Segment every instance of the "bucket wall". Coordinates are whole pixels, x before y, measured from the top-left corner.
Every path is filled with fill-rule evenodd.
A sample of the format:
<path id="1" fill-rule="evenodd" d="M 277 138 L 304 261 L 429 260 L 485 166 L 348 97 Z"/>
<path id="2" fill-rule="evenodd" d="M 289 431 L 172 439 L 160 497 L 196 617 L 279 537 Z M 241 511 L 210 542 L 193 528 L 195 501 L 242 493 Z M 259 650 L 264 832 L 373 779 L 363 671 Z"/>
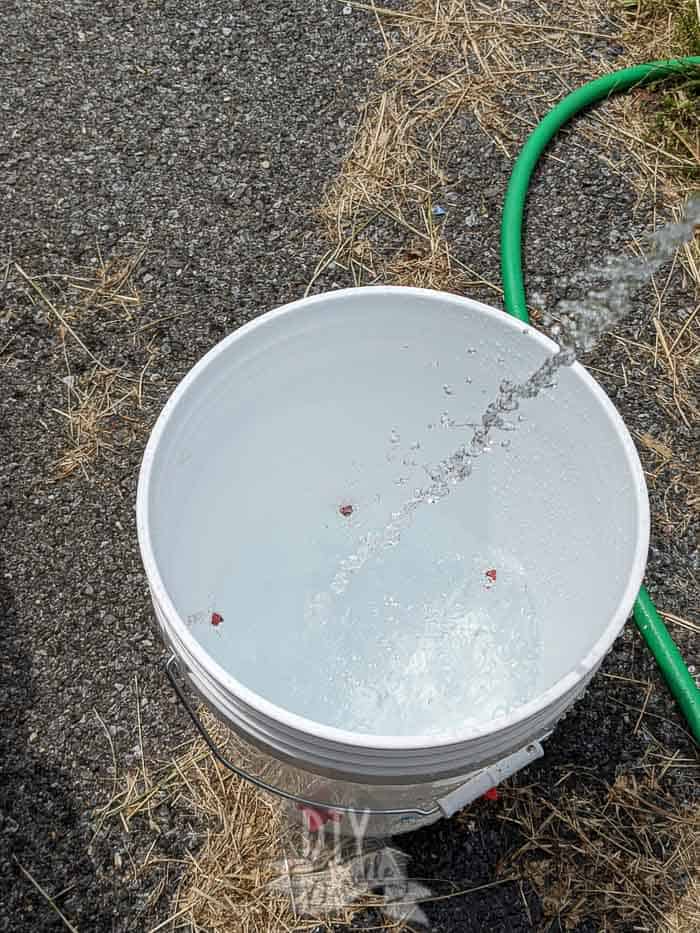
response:
<path id="1" fill-rule="evenodd" d="M 557 388 L 522 406 L 524 417 L 507 448 L 496 448 L 477 463 L 472 476 L 441 503 L 423 510 L 409 530 L 430 560 L 431 522 L 440 521 L 440 535 L 469 549 L 506 547 L 519 555 L 540 626 L 541 654 L 533 698 L 487 724 L 465 719 L 439 734 L 375 734 L 344 729 L 332 717 L 343 695 L 320 698 L 313 716 L 289 705 L 285 649 L 301 622 L 299 593 L 327 587 L 330 572 L 362 528 L 380 527 L 406 497 L 387 439 L 391 431 L 407 442 L 420 439 L 422 458 L 435 463 L 469 438 L 471 430 L 441 427 L 441 410 L 474 419 L 494 397 L 501 379 L 520 380 L 531 373 L 555 345 L 532 328 L 486 306 L 456 296 L 413 289 L 380 287 L 335 292 L 310 298 L 262 316 L 220 343 L 187 375 L 166 406 L 149 441 L 140 478 L 137 509 L 140 544 L 161 628 L 192 686 L 235 732 L 280 761 L 327 778 L 374 786 L 413 785 L 461 779 L 544 736 L 579 695 L 624 625 L 642 578 L 648 543 L 648 500 L 638 456 L 624 424 L 599 386 L 579 364 L 562 371 Z M 337 521 L 340 504 L 352 500 L 357 523 Z M 224 621 L 212 626 L 213 611 Z"/>

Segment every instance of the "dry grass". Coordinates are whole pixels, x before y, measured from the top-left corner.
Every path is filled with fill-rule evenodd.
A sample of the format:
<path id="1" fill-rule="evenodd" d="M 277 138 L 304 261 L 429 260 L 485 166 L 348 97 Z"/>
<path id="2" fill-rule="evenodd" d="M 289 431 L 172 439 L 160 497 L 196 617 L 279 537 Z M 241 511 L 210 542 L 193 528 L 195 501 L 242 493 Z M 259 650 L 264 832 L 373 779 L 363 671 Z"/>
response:
<path id="1" fill-rule="evenodd" d="M 106 730 L 113 756 L 114 784 L 109 802 L 97 813 L 96 832 L 117 819 L 127 833 L 139 821 L 153 832 L 153 843 L 142 865 L 134 866 L 134 875 L 140 877 L 165 867 L 170 874 L 161 876 L 149 899 L 151 906 L 162 897 L 167 877 L 175 872 L 183 876 L 167 919 L 150 931 L 184 929 L 209 933 L 275 933 L 314 929 L 321 923 L 350 922 L 359 911 L 373 908 L 387 919 L 373 930 L 410 931 L 417 901 L 431 893 L 405 876 L 406 856 L 388 847 L 363 841 L 361 848 L 329 838 L 324 845 L 305 833 L 281 801 L 262 792 L 216 763 L 201 738 L 184 746 L 173 761 L 152 771 L 147 769 L 142 755 L 140 767 L 119 776 L 111 738 Z M 183 859 L 166 859 L 154 854 L 159 828 L 154 813 L 164 802 L 192 814 L 206 827 L 203 845 Z M 239 742 L 205 710 L 198 711 L 220 747 L 250 770 L 258 756 L 249 746 Z M 373 870 L 379 853 L 383 861 L 385 892 L 380 895 L 370 891 L 378 882 Z M 387 864 L 401 888 L 387 892 Z M 273 781 L 278 763 L 267 761 L 265 778 Z"/>
<path id="2" fill-rule="evenodd" d="M 510 788 L 505 794 L 503 820 L 516 824 L 526 841 L 507 859 L 507 868 L 520 872 L 534 887 L 541 899 L 547 920 L 557 918 L 567 930 L 586 920 L 594 922 L 599 930 L 614 931 L 629 923 L 632 928 L 663 933 L 693 933 L 700 928 L 700 809 L 680 802 L 662 784 L 663 767 L 650 766 L 639 778 L 629 774 L 618 777 L 612 786 L 597 787 L 593 778 L 582 793 L 580 779 L 553 799 L 552 794 L 536 786 Z"/>
<path id="3" fill-rule="evenodd" d="M 205 930 L 209 933 L 256 933 L 311 929 L 325 920 L 349 923 L 356 911 L 353 905 L 367 903 L 367 891 L 355 883 L 348 859 L 335 860 L 331 851 L 325 852 L 325 858 L 305 859 L 299 830 L 290 824 L 284 806 L 210 760 L 182 775 L 187 781 L 190 793 L 189 803 L 209 826 L 201 851 L 190 857 L 183 883 L 173 906 L 173 916 L 180 916 L 192 930 Z M 381 906 L 382 898 L 369 898 L 375 906 Z"/>
<path id="4" fill-rule="evenodd" d="M 83 275 L 54 275 L 43 277 L 60 284 L 63 290 L 68 319 L 75 320 L 98 313 L 107 319 L 115 316 L 132 321 L 142 304 L 140 294 L 133 281 L 133 277 L 146 251 L 142 251 L 132 256 L 114 256 L 105 261 L 98 249 L 96 268 L 87 270 Z"/>
<path id="5" fill-rule="evenodd" d="M 97 267 L 79 275 L 52 275 L 33 277 L 16 263 L 15 270 L 28 286 L 28 295 L 43 308 L 59 330 L 66 372 L 61 380 L 65 387 L 65 407 L 52 410 L 63 422 L 64 447 L 54 465 L 56 478 L 61 479 L 77 472 L 89 477 L 94 466 L 101 458 L 108 457 L 134 440 L 139 422 L 138 414 L 143 405 L 144 377 L 153 357 L 152 347 L 147 349 L 147 361 L 140 373 L 133 374 L 123 366 L 110 365 L 91 349 L 80 334 L 81 322 L 88 322 L 101 328 L 117 324 L 127 328 L 134 322 L 142 301 L 132 279 L 143 254 L 130 257 L 115 257 L 105 262 L 100 254 Z M 76 367 L 82 370 L 78 376 L 74 372 Z M 90 362 L 85 369 L 85 359 Z"/>
<path id="6" fill-rule="evenodd" d="M 633 432 L 638 441 L 645 466 L 645 473 L 648 487 L 662 491 L 661 506 L 655 510 L 654 521 L 656 529 L 662 534 L 670 538 L 682 537 L 691 531 L 700 510 L 700 470 L 692 450 L 678 453 L 668 445 L 674 442 L 668 431 L 660 438 L 647 433 Z"/>
<path id="7" fill-rule="evenodd" d="M 64 478 L 79 470 L 88 478 L 92 467 L 100 458 L 115 452 L 118 447 L 126 446 L 133 440 L 139 420 L 131 413 L 141 406 L 141 382 L 134 383 L 121 371 L 109 370 L 96 366 L 81 378 L 70 375 L 64 378 L 67 390 L 66 409 L 53 408 L 53 412 L 64 418 L 66 423 L 67 443 L 55 465 L 58 479 Z"/>
<path id="8" fill-rule="evenodd" d="M 151 892 L 150 904 L 157 902 L 174 876 L 182 879 L 168 916 L 149 932 L 187 930 L 197 933 L 275 933 L 316 929 L 335 922 L 348 923 L 369 907 L 385 920 L 372 923 L 371 930 L 420 930 L 414 905 L 468 894 L 470 889 L 435 896 L 423 885 L 408 881 L 405 855 L 378 842 L 361 847 L 312 844 L 279 800 L 267 796 L 215 763 L 204 743 L 199 739 L 180 748 L 177 757 L 165 766 L 149 771 L 142 756 L 140 766 L 123 776 L 116 775 L 111 800 L 100 813 L 99 826 L 118 818 L 127 832 L 138 820 L 151 826 L 154 841 L 142 864 L 132 866 L 136 878 L 161 870 L 160 881 Z M 697 756 L 682 758 L 652 741 L 637 775 L 621 775 L 610 788 L 591 775 L 582 784 L 579 769 L 568 770 L 553 788 L 505 785 L 501 794 L 501 819 L 519 829 L 523 843 L 501 863 L 496 880 L 470 891 L 513 882 L 530 882 L 541 898 L 547 920 L 557 917 L 566 929 L 584 920 L 596 922 L 598 930 L 615 931 L 627 922 L 654 933 L 694 933 L 700 922 L 700 809 L 680 801 L 665 786 L 670 771 L 700 770 Z M 202 846 L 181 858 L 164 858 L 154 853 L 160 828 L 153 813 L 164 803 L 193 815 L 206 829 Z M 401 882 L 393 897 L 386 886 L 382 895 L 372 893 L 367 870 L 379 853 Z M 204 712 L 205 725 L 230 755 L 228 732 Z M 467 826 L 474 817 L 467 811 L 456 819 Z M 236 742 L 236 754 L 251 754 Z"/>
<path id="9" fill-rule="evenodd" d="M 408 9 L 390 10 L 375 4 L 351 3 L 375 17 L 381 29 L 387 52 L 378 72 L 378 88 L 362 111 L 352 147 L 338 177 L 328 187 L 320 212 L 331 244 L 309 283 L 308 292 L 328 269 L 338 266 L 350 273 L 355 285 L 379 282 L 416 285 L 461 292 L 473 285 L 499 290 L 462 265 L 453 254 L 449 240 L 449 208 L 444 215 L 444 197 L 453 182 L 445 166 L 444 145 L 459 116 L 468 111 L 507 157 L 513 158 L 525 134 L 563 96 L 578 85 L 608 71 L 652 57 L 673 57 L 687 51 L 676 39 L 672 18 L 663 12 L 630 14 L 612 26 L 609 5 L 591 0 L 577 4 L 538 4 L 524 16 L 520 0 L 504 0 L 497 6 L 460 0 L 415 0 Z M 698 164 L 697 119 L 693 122 L 695 141 L 685 133 L 678 144 L 678 122 L 669 124 L 663 139 L 649 130 L 649 100 L 664 100 L 655 88 L 619 98 L 596 108 L 582 132 L 600 145 L 625 154 L 624 161 L 610 154 L 607 158 L 619 172 L 635 171 L 639 187 L 670 188 L 680 172 Z M 597 44 L 604 48 L 613 42 L 621 51 L 614 65 L 590 53 Z M 679 204 L 681 194 L 676 185 L 668 203 Z M 679 82 L 673 94 L 688 96 Z"/>
<path id="10" fill-rule="evenodd" d="M 88 478 L 94 466 L 100 459 L 115 453 L 118 448 L 127 446 L 138 437 L 141 423 L 138 413 L 143 408 L 143 380 L 152 356 L 137 377 L 123 370 L 105 369 L 98 365 L 81 377 L 69 375 L 63 379 L 67 389 L 66 409 L 52 409 L 66 421 L 67 444 L 55 464 L 57 478 L 62 479 L 78 471 Z"/>
<path id="11" fill-rule="evenodd" d="M 416 0 L 408 10 L 394 11 L 359 3 L 350 5 L 374 13 L 382 29 L 387 53 L 379 71 L 380 89 L 370 98 L 362 113 L 351 151 L 338 178 L 328 188 L 321 211 L 331 245 L 309 287 L 325 269 L 336 264 L 351 272 L 355 285 L 380 281 L 417 285 L 461 292 L 473 284 L 499 289 L 462 265 L 454 256 L 444 232 L 450 218 L 443 219 L 441 197 L 452 181 L 445 169 L 442 149 L 445 136 L 456 116 L 468 108 L 505 154 L 512 157 L 524 128 L 535 124 L 537 117 L 578 81 L 590 76 L 590 43 L 607 39 L 598 26 L 601 14 L 594 3 L 548 9 L 542 4 L 525 17 L 517 0 L 504 0 L 496 9 L 491 5 L 450 0 Z M 550 62 L 543 71 L 558 71 L 561 91 L 540 88 L 541 69 L 531 67 L 530 60 L 539 53 Z"/>
<path id="12" fill-rule="evenodd" d="M 272 885 L 280 873 L 280 860 L 284 855 L 285 822 L 281 805 L 259 792 L 251 785 L 226 772 L 207 755 L 200 763 L 196 752 L 177 762 L 174 768 L 187 803 L 207 825 L 206 837 L 199 852 L 189 857 L 185 879 L 172 908 L 172 928 L 177 929 L 177 922 L 193 930 L 250 932 L 292 929 L 295 920 L 291 899 Z"/>
<path id="13" fill-rule="evenodd" d="M 633 145 L 629 146 L 629 156 L 636 161 L 639 175 L 659 189 L 673 202 L 678 196 L 687 194 L 700 180 L 700 125 L 698 121 L 698 109 L 700 105 L 700 66 L 696 73 L 657 84 L 631 98 L 621 98 L 619 102 L 622 130 Z M 622 38 L 628 64 L 700 54 L 700 6 L 697 0 L 618 0 L 618 5 L 624 16 L 625 27 Z"/>
<path id="14" fill-rule="evenodd" d="M 356 285 L 380 281 L 462 291 L 474 284 L 499 290 L 459 263 L 449 243 L 449 214 L 442 220 L 436 215 L 445 205 L 440 203 L 453 181 L 445 168 L 444 143 L 458 116 L 468 110 L 508 158 L 513 157 L 523 138 L 547 110 L 573 88 L 609 70 L 653 58 L 669 58 L 692 51 L 692 40 L 678 39 L 677 15 L 670 15 L 676 0 L 642 0 L 635 7 L 587 0 L 578 4 L 538 4 L 525 15 L 519 0 L 503 0 L 497 5 L 459 0 L 414 0 L 408 9 L 390 10 L 373 3 L 349 4 L 376 17 L 387 51 L 378 73 L 378 88 L 363 109 L 352 146 L 341 172 L 328 188 L 320 211 L 331 246 L 315 271 L 309 290 L 327 269 L 338 265 L 350 273 Z M 679 114 L 690 108 L 693 138 L 671 121 L 660 138 L 650 103 L 667 100 L 655 87 L 598 106 L 581 131 L 609 151 L 608 161 L 627 176 L 633 173 L 640 189 L 664 190 L 667 204 L 677 205 L 690 188 L 677 182 L 700 164 L 696 102 L 678 81 L 672 94 L 680 95 Z M 619 47 L 620 54 L 613 64 L 590 54 L 598 43 L 604 49 L 611 43 Z M 609 18 L 619 13 L 617 27 Z M 624 159 L 611 154 L 623 151 Z"/>
<path id="15" fill-rule="evenodd" d="M 677 453 L 673 435 L 677 426 L 691 430 L 700 423 L 700 263 L 700 242 L 696 241 L 682 247 L 663 281 L 653 281 L 654 301 L 652 309 L 653 338 L 632 340 L 618 335 L 615 339 L 624 350 L 635 378 L 643 383 L 647 392 L 654 397 L 666 415 L 669 426 L 663 436 L 653 436 L 646 432 L 635 432 L 644 460 L 649 486 L 664 488 L 663 507 L 653 515 L 657 527 L 667 535 L 685 535 L 700 512 L 700 468 L 691 448 L 685 443 Z M 690 307 L 684 314 L 670 313 L 665 300 L 668 289 L 673 277 L 682 279 L 682 286 L 690 298 Z M 676 207 L 674 213 L 677 218 L 681 211 Z"/>
<path id="16" fill-rule="evenodd" d="M 685 199 L 697 189 L 700 177 L 700 67 L 695 75 L 663 82 L 632 95 L 624 95 L 611 105 L 612 121 L 592 115 L 599 141 L 613 145 L 623 142 L 625 157 L 617 161 L 612 156 L 610 162 L 635 184 L 641 196 L 648 196 L 678 217 Z M 654 303 L 652 307 L 653 339 L 625 343 L 625 350 L 636 375 L 650 389 L 671 423 L 691 430 L 700 423 L 700 243 L 697 239 L 681 248 L 671 269 L 653 283 Z M 700 7 L 696 0 L 620 0 L 620 6 L 626 13 L 626 27 L 622 35 L 626 64 L 700 54 Z M 651 453 L 644 457 L 650 484 L 664 484 L 663 509 L 654 515 L 655 524 L 668 536 L 687 534 L 700 510 L 700 472 L 696 458 L 675 455 L 672 435 L 661 438 L 639 437 L 642 447 Z M 681 317 L 666 300 L 668 289 L 674 279 L 690 297 L 690 309 Z"/>
<path id="17" fill-rule="evenodd" d="M 13 854 L 13 859 L 21 872 L 34 888 L 44 899 L 49 907 L 57 916 L 60 920 L 64 928 L 71 933 L 79 933 L 76 928 L 63 913 L 49 893 L 45 889 L 34 877 L 17 859 Z"/>

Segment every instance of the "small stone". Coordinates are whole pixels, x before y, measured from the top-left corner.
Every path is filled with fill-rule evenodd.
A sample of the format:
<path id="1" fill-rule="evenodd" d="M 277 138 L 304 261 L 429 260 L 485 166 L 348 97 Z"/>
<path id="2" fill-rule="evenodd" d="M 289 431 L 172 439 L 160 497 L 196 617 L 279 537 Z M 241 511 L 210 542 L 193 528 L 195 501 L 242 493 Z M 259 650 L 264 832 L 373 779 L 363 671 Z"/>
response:
<path id="1" fill-rule="evenodd" d="M 228 27 L 223 27 L 222 29 L 222 33 L 224 37 L 228 38 L 232 33 L 232 29 Z"/>
<path id="2" fill-rule="evenodd" d="M 263 160 L 261 163 L 261 167 L 264 169 L 269 169 L 270 167 L 270 162 L 267 160 Z"/>

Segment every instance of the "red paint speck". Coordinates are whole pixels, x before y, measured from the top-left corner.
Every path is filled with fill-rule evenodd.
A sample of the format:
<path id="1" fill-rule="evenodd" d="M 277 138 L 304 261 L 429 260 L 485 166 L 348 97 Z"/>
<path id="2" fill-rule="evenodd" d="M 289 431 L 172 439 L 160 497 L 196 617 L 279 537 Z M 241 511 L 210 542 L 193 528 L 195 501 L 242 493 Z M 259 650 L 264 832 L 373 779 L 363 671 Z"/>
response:
<path id="1" fill-rule="evenodd" d="M 211 624 L 216 627 L 224 621 L 222 616 L 217 612 L 213 612 L 211 616 Z"/>
<path id="2" fill-rule="evenodd" d="M 495 583 L 497 578 L 497 573 L 496 569 L 490 569 L 485 572 L 485 576 L 493 583 Z"/>
<path id="3" fill-rule="evenodd" d="M 311 832 L 316 832 L 329 821 L 338 822 L 342 821 L 342 814 L 333 811 L 320 808 L 314 808 L 301 804 L 297 804 L 296 808 L 301 811 L 304 817 L 307 829 Z"/>
<path id="4" fill-rule="evenodd" d="M 491 801 L 496 801 L 499 799 L 499 795 L 495 786 L 485 792 L 483 795 L 484 799 Z"/>
<path id="5" fill-rule="evenodd" d="M 352 505 L 347 504 L 339 507 L 339 512 L 342 516 L 347 517 L 351 516 L 354 510 Z"/>

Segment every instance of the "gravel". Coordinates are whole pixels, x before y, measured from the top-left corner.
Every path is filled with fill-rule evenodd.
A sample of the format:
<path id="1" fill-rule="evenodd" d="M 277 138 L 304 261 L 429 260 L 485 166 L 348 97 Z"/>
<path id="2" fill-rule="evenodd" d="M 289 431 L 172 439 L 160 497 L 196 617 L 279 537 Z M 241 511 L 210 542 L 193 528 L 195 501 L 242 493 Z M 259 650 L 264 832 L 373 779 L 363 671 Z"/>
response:
<path id="1" fill-rule="evenodd" d="M 125 836 L 91 846 L 90 811 L 110 798 L 112 754 L 96 710 L 111 733 L 120 770 L 137 760 L 135 677 L 140 693 L 147 757 L 164 758 L 171 747 L 191 735 L 158 669 L 162 652 L 151 613 L 135 538 L 134 497 L 139 460 L 149 425 L 181 375 L 221 337 L 248 319 L 303 292 L 319 256 L 319 230 L 313 214 L 347 147 L 382 40 L 364 16 L 344 16 L 336 3 L 84 2 L 18 2 L 3 6 L 4 45 L 0 131 L 0 284 L 0 347 L 14 337 L 2 370 L 0 438 L 2 665 L 0 745 L 0 929 L 17 932 L 64 928 L 21 873 L 17 861 L 57 898 L 60 908 L 80 930 L 143 930 L 160 914 L 141 915 L 147 882 L 132 881 L 129 854 L 138 859 L 139 841 Z M 137 276 L 148 322 L 178 312 L 178 320 L 150 329 L 160 355 L 150 375 L 140 440 L 102 464 L 89 482 L 79 476 L 55 484 L 52 465 L 61 450 L 63 425 L 52 409 L 65 407 L 65 366 L 56 325 L 29 296 L 25 282 L 4 264 L 12 259 L 33 276 L 76 272 L 95 261 L 97 243 L 104 257 L 146 251 Z M 138 372 L 147 356 L 127 339 L 127 328 L 86 320 L 77 327 L 99 358 Z M 164 813 L 161 833 L 173 853 L 184 849 L 187 830 L 176 814 Z M 122 846 L 122 868 L 115 866 L 112 850 Z"/>
<path id="2" fill-rule="evenodd" d="M 140 760 L 135 693 L 140 692 L 146 758 L 160 758 L 191 734 L 158 668 L 162 655 L 136 545 L 134 503 L 137 470 L 147 431 L 172 388 L 195 360 L 224 335 L 261 312 L 302 294 L 325 247 L 314 213 L 325 185 L 338 171 L 383 43 L 370 18 L 331 2 L 111 2 L 6 1 L 3 10 L 4 55 L 0 68 L 0 350 L 12 339 L 0 362 L 0 901 L 0 930 L 25 931 L 66 929 L 19 867 L 32 874 L 79 930 L 141 931 L 165 918 L 176 878 L 172 875 L 155 907 L 146 902 L 154 881 L 131 871 L 154 836 L 149 832 L 94 834 L 94 808 L 109 799 L 112 784 L 110 736 L 121 772 Z M 9 261 L 35 276 L 72 272 L 96 262 L 96 243 L 104 256 L 145 252 L 137 274 L 147 324 L 177 313 L 149 330 L 158 354 L 150 371 L 137 442 L 117 449 L 92 476 L 54 482 L 52 465 L 61 451 L 66 369 L 58 329 Z M 533 285 L 547 294 L 559 276 L 602 254 L 645 222 L 627 182 L 564 137 L 538 174 L 530 209 L 526 258 Z M 527 777 L 551 787 L 565 767 L 593 768 L 607 780 L 638 762 L 646 741 L 633 727 L 641 689 L 599 677 L 548 744 L 546 763 L 531 767 Z M 450 173 L 458 177 L 445 222 L 457 254 L 488 278 L 498 280 L 498 221 L 509 165 L 466 116 L 450 142 Z M 519 839 L 499 818 L 496 804 L 478 803 L 473 822 L 450 821 L 401 839 L 415 875 L 476 885 L 494 880 L 495 865 Z M 426 906 L 434 931 L 529 931 L 541 921 L 542 908 L 533 892 L 511 884 Z M 687 614 L 697 602 L 698 537 L 654 534 L 647 582 L 665 609 Z M 636 633 L 629 626 L 605 663 L 605 671 L 653 681 L 650 728 L 668 747 L 689 749 L 678 715 Z M 672 419 L 643 385 L 612 379 L 603 382 L 631 426 L 671 434 L 675 451 L 691 450 L 698 436 Z M 146 346 L 129 342 L 127 325 L 85 320 L 77 329 L 100 359 L 138 371 L 147 358 Z M 178 856 L 197 846 L 199 831 L 177 807 L 153 815 L 160 827 L 156 852 Z M 603 367 L 617 372 L 622 351 L 610 344 L 599 350 Z M 650 334 L 644 303 L 640 303 L 627 332 Z M 689 296 L 675 280 L 665 300 L 680 313 Z M 662 483 L 651 495 L 656 514 L 664 508 Z"/>

